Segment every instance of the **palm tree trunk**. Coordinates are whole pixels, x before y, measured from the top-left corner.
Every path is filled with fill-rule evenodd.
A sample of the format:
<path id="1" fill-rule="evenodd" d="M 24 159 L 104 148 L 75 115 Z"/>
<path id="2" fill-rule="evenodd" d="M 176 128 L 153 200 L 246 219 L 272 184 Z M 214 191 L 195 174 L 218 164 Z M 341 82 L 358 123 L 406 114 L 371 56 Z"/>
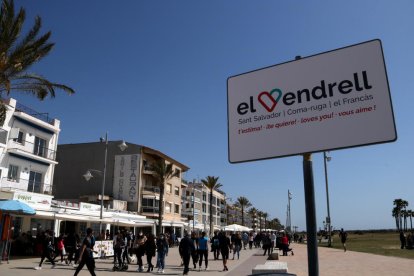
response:
<path id="1" fill-rule="evenodd" d="M 209 197 L 210 205 L 210 216 L 209 220 L 210 226 L 209 235 L 211 238 L 214 229 L 213 228 L 213 208 L 212 203 L 213 195 L 213 191 L 211 188 Z"/>
<path id="2" fill-rule="evenodd" d="M 160 186 L 160 194 L 159 207 L 158 220 L 157 235 L 161 234 L 162 233 L 162 229 L 163 213 L 164 208 L 163 204 L 164 198 L 164 184 L 163 182 Z"/>
<path id="3" fill-rule="evenodd" d="M 242 217 L 242 226 L 244 226 L 244 207 L 242 204 L 241 209 L 242 215 L 241 213 Z"/>

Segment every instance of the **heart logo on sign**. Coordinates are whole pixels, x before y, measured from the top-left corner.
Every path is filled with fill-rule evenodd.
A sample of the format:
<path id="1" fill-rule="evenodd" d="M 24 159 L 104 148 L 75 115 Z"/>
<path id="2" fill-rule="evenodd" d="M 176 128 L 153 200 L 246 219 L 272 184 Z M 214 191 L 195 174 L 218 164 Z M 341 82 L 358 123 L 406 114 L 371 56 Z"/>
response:
<path id="1" fill-rule="evenodd" d="M 282 91 L 280 89 L 276 88 L 272 90 L 271 91 L 270 93 L 266 91 L 261 92 L 258 96 L 258 100 L 262 105 L 268 112 L 272 112 L 273 111 L 282 95 Z M 266 100 L 270 100 L 271 104 L 269 107 L 269 104 L 264 101 Z M 277 97 L 272 96 L 274 95 L 272 94 L 277 93 Z"/>

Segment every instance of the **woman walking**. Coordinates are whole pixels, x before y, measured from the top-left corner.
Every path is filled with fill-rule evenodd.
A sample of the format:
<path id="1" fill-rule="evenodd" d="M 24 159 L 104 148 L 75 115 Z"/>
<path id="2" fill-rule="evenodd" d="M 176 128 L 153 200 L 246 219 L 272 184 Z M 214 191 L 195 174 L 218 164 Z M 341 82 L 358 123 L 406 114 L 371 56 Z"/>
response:
<path id="1" fill-rule="evenodd" d="M 192 253 L 192 258 L 194 269 L 196 269 L 197 264 L 199 255 L 198 254 L 198 238 L 196 233 L 194 232 L 192 232 L 191 237 L 191 239 L 193 242 L 195 249 Z"/>
<path id="2" fill-rule="evenodd" d="M 222 256 L 223 266 L 223 271 L 228 271 L 227 262 L 227 261 L 229 257 L 229 253 L 231 249 L 231 244 L 230 239 L 226 236 L 225 232 L 220 232 L 219 237 L 219 241 L 220 251 Z"/>
<path id="3" fill-rule="evenodd" d="M 203 258 L 204 256 L 205 262 L 205 270 L 209 269 L 208 268 L 208 237 L 207 237 L 205 232 L 202 232 L 201 236 L 198 241 L 198 245 L 199 249 L 198 251 L 199 257 L 199 271 L 201 271 L 201 269 Z"/>
<path id="4" fill-rule="evenodd" d="M 141 230 L 139 234 L 135 240 L 133 248 L 134 248 L 136 256 L 137 256 L 137 262 L 138 266 L 137 271 L 139 272 L 143 272 L 143 265 L 142 258 L 145 253 L 145 247 L 144 245 L 147 239 L 145 235 L 144 236 Z"/>
<path id="5" fill-rule="evenodd" d="M 237 254 L 237 258 L 239 259 L 240 253 L 240 251 L 242 247 L 242 241 L 240 233 L 237 233 L 234 238 L 234 245 L 233 256 L 233 260 L 235 259 L 235 255 Z"/>
<path id="6" fill-rule="evenodd" d="M 144 247 L 147 260 L 147 263 L 148 267 L 147 272 L 153 271 L 154 266 L 153 266 L 152 262 L 152 258 L 155 256 L 156 250 L 155 238 L 153 234 L 149 234 L 149 235 L 146 241 L 145 242 Z"/>
<path id="7" fill-rule="evenodd" d="M 36 270 L 38 270 L 42 269 L 42 264 L 45 258 L 46 258 L 51 262 L 52 266 L 52 268 L 55 268 L 55 263 L 51 255 L 52 254 L 54 250 L 54 246 L 52 242 L 52 240 L 51 231 L 47 230 L 46 230 L 44 234 L 45 235 L 41 235 L 42 242 L 41 240 L 42 247 L 42 254 L 40 262 L 38 267 L 35 267 Z"/>
<path id="8" fill-rule="evenodd" d="M 159 240 L 158 238 L 156 243 L 157 247 L 157 261 L 158 273 L 164 273 L 165 263 L 165 258 L 168 254 L 168 244 L 165 238 L 165 236 L 164 234 L 160 234 L 159 236 Z"/>
<path id="9" fill-rule="evenodd" d="M 92 232 L 93 232 L 91 228 L 87 228 L 87 232 L 86 230 L 87 235 L 83 241 L 82 246 L 80 252 L 79 260 L 79 264 L 75 272 L 74 276 L 79 275 L 77 274 L 81 271 L 85 264 L 86 264 L 87 267 L 89 271 L 92 276 L 96 276 L 95 272 L 94 271 L 95 268 L 93 256 L 93 250 L 92 241 L 93 243 Z"/>

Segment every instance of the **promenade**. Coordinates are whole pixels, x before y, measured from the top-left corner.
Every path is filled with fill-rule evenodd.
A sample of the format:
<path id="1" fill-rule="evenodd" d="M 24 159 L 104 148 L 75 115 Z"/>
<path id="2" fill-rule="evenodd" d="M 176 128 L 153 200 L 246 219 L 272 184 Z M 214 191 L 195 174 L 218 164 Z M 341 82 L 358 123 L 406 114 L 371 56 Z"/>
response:
<path id="1" fill-rule="evenodd" d="M 345 252 L 341 250 L 326 248 L 319 248 L 319 266 L 320 276 L 349 276 L 355 275 L 372 276 L 389 275 L 410 276 L 414 275 L 414 260 L 376 255 L 349 251 Z M 216 261 L 212 260 L 212 253 L 209 254 L 209 267 L 207 271 L 196 271 L 190 270 L 189 275 L 196 275 L 200 276 L 211 275 L 233 276 L 250 275 L 253 267 L 257 264 L 264 264 L 267 258 L 262 255 L 263 251 L 256 249 L 248 250 L 241 250 L 240 260 L 231 260 L 232 256 L 228 262 L 229 272 L 222 272 L 222 260 Z M 6 261 L 0 264 L 0 276 L 6 276 L 11 275 L 15 276 L 26 275 L 58 276 L 73 275 L 75 269 L 69 266 L 58 264 L 55 269 L 51 269 L 51 265 L 47 263 L 43 265 L 43 269 L 38 271 L 33 269 L 38 263 L 40 258 L 30 258 L 28 259 L 12 259 L 8 265 Z M 301 276 L 307 276 L 307 254 L 306 245 L 302 244 L 292 244 L 295 254 L 294 256 L 280 256 L 280 261 L 287 262 L 289 271 L 287 272 Z M 180 265 L 180 259 L 177 247 L 171 248 L 166 260 L 166 267 L 164 275 L 182 275 L 183 268 Z M 112 272 L 112 258 L 104 260 L 96 260 L 96 274 L 100 276 L 119 274 L 125 273 L 126 275 L 137 274 L 135 264 L 130 265 L 129 270 L 125 272 Z M 85 266 L 79 275 L 90 275 Z M 157 274 L 156 269 L 151 273 L 139 273 L 141 274 L 152 275 Z M 155 257 L 152 262 L 155 263 Z"/>

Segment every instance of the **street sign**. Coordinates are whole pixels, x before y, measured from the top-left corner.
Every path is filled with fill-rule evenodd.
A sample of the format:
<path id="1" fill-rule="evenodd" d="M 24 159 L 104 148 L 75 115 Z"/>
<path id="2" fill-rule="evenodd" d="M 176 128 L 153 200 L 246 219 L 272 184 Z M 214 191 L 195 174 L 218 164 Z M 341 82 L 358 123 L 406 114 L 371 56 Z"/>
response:
<path id="1" fill-rule="evenodd" d="M 228 133 L 229 161 L 233 163 L 280 157 L 395 141 L 397 137 L 389 88 L 384 59 L 380 40 L 370 41 L 257 70 L 227 78 L 228 92 Z"/>

